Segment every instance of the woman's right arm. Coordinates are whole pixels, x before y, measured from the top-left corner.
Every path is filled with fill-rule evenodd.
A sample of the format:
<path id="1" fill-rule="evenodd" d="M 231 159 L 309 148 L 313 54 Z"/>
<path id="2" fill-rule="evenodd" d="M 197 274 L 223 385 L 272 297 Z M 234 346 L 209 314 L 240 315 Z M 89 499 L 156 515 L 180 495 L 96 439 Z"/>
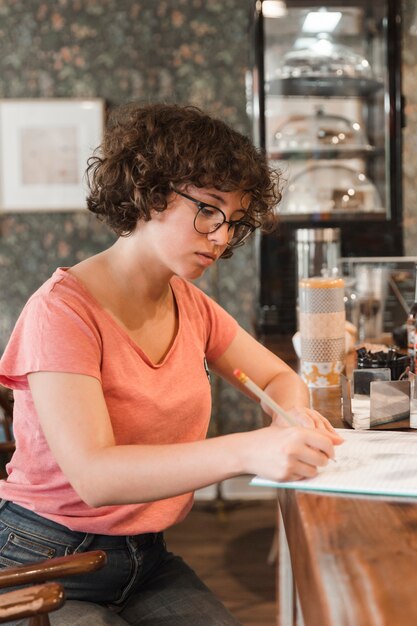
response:
<path id="1" fill-rule="evenodd" d="M 333 448 L 329 438 L 317 430 L 301 428 L 280 428 L 274 425 L 253 431 L 228 435 L 195 442 L 154 445 L 116 445 L 115 439 L 100 382 L 92 376 L 52 372 L 36 372 L 28 375 L 29 385 L 45 437 L 59 466 L 82 500 L 93 507 L 151 501 L 179 495 L 241 474 L 259 474 L 273 480 L 291 480 L 314 476 L 318 467 L 325 465 L 333 454 Z"/>

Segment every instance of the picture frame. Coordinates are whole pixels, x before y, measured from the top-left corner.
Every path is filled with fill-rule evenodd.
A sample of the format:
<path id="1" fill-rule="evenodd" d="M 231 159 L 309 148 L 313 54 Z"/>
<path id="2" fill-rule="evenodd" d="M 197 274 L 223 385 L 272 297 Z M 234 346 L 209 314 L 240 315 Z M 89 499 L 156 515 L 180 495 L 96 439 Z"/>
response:
<path id="1" fill-rule="evenodd" d="M 102 141 L 104 125 L 105 109 L 104 100 L 100 98 L 52 98 L 48 99 L 0 99 L 0 210 L 5 212 L 24 211 L 67 211 L 84 209 L 86 205 L 87 186 L 85 176 L 87 161 Z"/>

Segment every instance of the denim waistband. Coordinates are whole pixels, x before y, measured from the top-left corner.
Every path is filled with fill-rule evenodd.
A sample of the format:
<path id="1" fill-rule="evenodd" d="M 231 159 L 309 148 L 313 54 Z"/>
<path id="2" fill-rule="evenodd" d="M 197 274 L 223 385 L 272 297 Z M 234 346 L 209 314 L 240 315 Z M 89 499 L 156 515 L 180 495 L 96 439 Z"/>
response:
<path id="1" fill-rule="evenodd" d="M 41 524 L 43 528 L 51 528 L 51 541 L 59 544 L 70 542 L 75 542 L 80 544 L 87 543 L 89 544 L 98 542 L 103 545 L 103 550 L 107 546 L 112 548 L 125 547 L 127 542 L 139 547 L 155 543 L 163 537 L 163 532 L 147 533 L 132 535 L 105 535 L 71 530 L 65 526 L 42 516 L 22 506 L 10 501 L 4 500 L 0 500 L 0 520 L 8 526 L 17 530 L 21 529 L 33 533 L 35 524 Z"/>

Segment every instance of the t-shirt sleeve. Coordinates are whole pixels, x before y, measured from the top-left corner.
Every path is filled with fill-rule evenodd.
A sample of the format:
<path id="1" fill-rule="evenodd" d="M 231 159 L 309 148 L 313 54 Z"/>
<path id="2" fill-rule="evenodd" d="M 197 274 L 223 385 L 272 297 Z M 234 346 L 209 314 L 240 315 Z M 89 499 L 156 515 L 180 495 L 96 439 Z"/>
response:
<path id="1" fill-rule="evenodd" d="M 229 346 L 237 333 L 239 326 L 236 320 L 224 309 L 220 305 L 207 295 L 200 291 L 199 295 L 200 305 L 203 309 L 206 322 L 206 346 L 205 351 L 207 362 L 213 362 L 223 354 Z"/>
<path id="2" fill-rule="evenodd" d="M 28 389 L 27 373 L 45 371 L 84 374 L 94 376 L 100 380 L 101 348 L 100 335 L 95 327 L 93 320 L 89 318 L 87 311 L 78 310 L 76 306 L 51 293 L 33 296 L 25 306 L 16 324 L 0 363 L 0 383 L 13 389 Z"/>

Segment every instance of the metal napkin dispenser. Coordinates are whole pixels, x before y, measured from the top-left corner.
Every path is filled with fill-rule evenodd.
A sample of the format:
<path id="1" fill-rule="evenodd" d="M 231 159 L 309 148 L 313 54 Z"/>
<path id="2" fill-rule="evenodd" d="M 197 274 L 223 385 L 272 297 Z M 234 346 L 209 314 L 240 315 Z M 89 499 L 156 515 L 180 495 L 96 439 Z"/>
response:
<path id="1" fill-rule="evenodd" d="M 368 429 L 382 425 L 407 420 L 409 425 L 410 419 L 411 395 L 411 384 L 409 379 L 390 381 L 390 370 L 386 368 L 370 370 L 353 370 L 353 398 L 351 391 L 351 383 L 346 377 L 342 376 L 342 393 L 343 419 L 355 429 Z"/>

